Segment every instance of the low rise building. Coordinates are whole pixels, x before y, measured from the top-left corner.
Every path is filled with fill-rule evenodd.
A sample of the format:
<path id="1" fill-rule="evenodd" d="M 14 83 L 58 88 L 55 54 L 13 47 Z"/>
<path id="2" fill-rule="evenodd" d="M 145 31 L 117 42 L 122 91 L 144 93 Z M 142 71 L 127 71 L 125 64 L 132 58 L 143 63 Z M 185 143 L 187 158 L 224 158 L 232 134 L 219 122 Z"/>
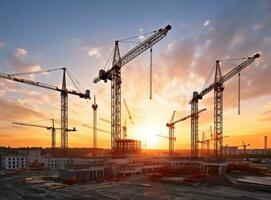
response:
<path id="1" fill-rule="evenodd" d="M 90 166 L 92 167 L 84 168 L 65 168 L 59 169 L 59 178 L 63 179 L 64 180 L 73 180 L 76 182 L 87 182 L 92 181 L 103 180 L 104 178 L 104 166 Z"/>
<path id="2" fill-rule="evenodd" d="M 118 171 L 118 175 L 125 176 L 133 176 L 143 174 L 147 174 L 161 172 L 164 167 L 163 165 L 146 165 L 142 164 L 138 165 L 139 164 L 135 165 L 129 165 L 123 168 L 120 168 Z"/>
<path id="3" fill-rule="evenodd" d="M 80 158 L 74 157 L 44 157 L 42 161 L 44 165 L 45 168 L 52 169 L 57 169 L 66 168 L 72 166 L 99 166 L 104 165 L 104 159 L 102 158 L 84 157 Z"/>
<path id="4" fill-rule="evenodd" d="M 41 148 L 39 147 L 31 147 L 33 148 L 28 148 L 18 149 L 18 153 L 21 154 L 26 155 L 27 157 L 27 167 L 32 167 L 38 165 L 42 163 Z"/>
<path id="5" fill-rule="evenodd" d="M 22 154 L 4 154 L 6 155 L 1 155 L 1 168 L 4 169 L 8 170 L 13 169 L 23 169 L 27 167 L 27 156 Z"/>
<path id="6" fill-rule="evenodd" d="M 227 145 L 223 147 L 223 154 L 226 155 L 236 155 L 240 154 L 240 153 L 237 146 L 229 146 Z"/>

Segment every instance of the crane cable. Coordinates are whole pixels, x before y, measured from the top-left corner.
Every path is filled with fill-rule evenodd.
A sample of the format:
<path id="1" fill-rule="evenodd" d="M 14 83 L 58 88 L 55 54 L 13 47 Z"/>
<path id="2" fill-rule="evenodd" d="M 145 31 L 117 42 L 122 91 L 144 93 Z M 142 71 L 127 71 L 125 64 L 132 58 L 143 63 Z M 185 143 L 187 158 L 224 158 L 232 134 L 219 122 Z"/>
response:
<path id="1" fill-rule="evenodd" d="M 37 120 L 33 121 L 25 122 L 20 122 L 22 123 L 33 124 L 37 125 L 41 125 L 48 126 L 41 123 L 42 122 L 47 122 L 53 120 L 51 119 L 42 119 L 44 120 L 39 120 L 35 121 Z M 8 121 L 12 122 L 14 121 L 10 120 Z"/>
<path id="2" fill-rule="evenodd" d="M 111 59 L 113 56 L 114 48 L 112 48 L 111 52 L 104 67 L 104 70 L 106 70 L 106 68 L 109 68 L 111 63 L 112 63 L 112 59 Z"/>
<path id="3" fill-rule="evenodd" d="M 66 71 L 73 84 L 77 89 L 77 90 L 81 92 L 80 87 L 82 90 L 86 90 L 85 89 L 80 83 L 72 74 L 73 73 L 70 73 L 67 69 Z M 75 83 L 79 84 L 78 85 L 77 87 Z"/>
<path id="4" fill-rule="evenodd" d="M 8 75 L 15 76 L 25 75 L 32 74 L 37 74 L 50 72 L 64 69 L 62 68 L 55 68 L 53 69 L 43 70 L 31 72 L 26 72 L 18 73 L 10 74 Z"/>
<path id="5" fill-rule="evenodd" d="M 150 100 L 152 100 L 152 46 L 150 49 Z"/>
<path id="6" fill-rule="evenodd" d="M 249 57 L 244 57 L 242 58 L 235 58 L 223 59 L 219 61 L 229 61 L 242 60 L 247 59 Z"/>
<path id="7" fill-rule="evenodd" d="M 241 85 L 240 80 L 240 71 L 238 74 L 238 115 L 240 115 L 240 88 L 241 86 L 240 83 Z"/>
<path id="8" fill-rule="evenodd" d="M 202 90 L 206 87 L 210 80 L 213 74 L 215 69 L 215 64 L 212 68 L 212 69 L 207 78 L 205 81 L 204 86 L 203 84 Z"/>
<path id="9" fill-rule="evenodd" d="M 43 70 L 31 72 L 26 72 L 18 73 L 8 74 L 11 76 L 17 76 L 24 75 L 35 74 L 46 73 L 59 70 L 63 70 L 63 68 L 52 68 L 54 69 Z M 84 90 L 85 90 L 83 86 L 80 83 L 68 70 L 66 70 L 69 77 L 73 83 L 77 90 L 81 92 L 81 89 L 80 91 L 79 87 Z M 77 87 L 75 83 L 75 81 L 78 85 Z"/>
<path id="10" fill-rule="evenodd" d="M 144 36 L 150 34 L 156 33 L 158 31 L 156 30 L 154 31 L 153 31 L 142 34 L 135 35 L 124 39 L 118 40 L 120 42 L 127 42 L 128 41 L 129 43 L 129 40 L 140 37 L 140 36 Z"/>
<path id="11" fill-rule="evenodd" d="M 140 34 L 123 39 L 117 41 L 120 42 L 125 43 L 129 43 L 138 44 L 141 42 L 135 41 L 129 41 L 129 40 L 140 37 L 141 36 L 143 36 L 155 33 L 158 31 L 156 30 L 157 31 L 153 31 L 142 34 Z M 151 101 L 152 99 L 152 46 L 150 49 L 150 95 L 149 97 Z M 111 59 L 113 55 L 114 48 L 113 48 L 107 61 L 105 65 L 104 70 L 105 70 L 110 67 L 110 63 L 113 63 L 109 61 L 113 59 Z"/>
<path id="12" fill-rule="evenodd" d="M 238 111 L 238 115 L 240 115 L 240 107 L 241 107 L 240 103 L 241 95 L 240 97 L 241 93 L 240 94 L 241 87 L 240 89 L 241 85 L 241 74 L 239 71 L 238 75 L 238 79 L 237 94 L 237 103 Z M 237 66 L 236 64 L 226 62 L 222 61 L 221 63 L 230 65 Z M 246 58 L 235 58 L 231 59 L 226 59 L 229 60 L 239 60 L 248 59 Z"/>

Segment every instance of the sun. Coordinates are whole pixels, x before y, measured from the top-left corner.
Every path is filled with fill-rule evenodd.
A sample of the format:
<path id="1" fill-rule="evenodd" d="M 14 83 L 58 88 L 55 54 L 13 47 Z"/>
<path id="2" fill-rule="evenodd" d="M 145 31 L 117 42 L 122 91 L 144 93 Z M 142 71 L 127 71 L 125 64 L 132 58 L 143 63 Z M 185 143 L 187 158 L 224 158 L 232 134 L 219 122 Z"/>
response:
<path id="1" fill-rule="evenodd" d="M 153 149 L 159 148 L 159 143 L 160 139 L 157 135 L 161 134 L 161 127 L 157 126 L 159 125 L 152 124 L 148 124 L 148 125 L 141 126 L 137 128 L 137 132 L 141 134 L 140 135 L 138 138 L 142 142 L 142 146 L 146 145 L 146 148 Z"/>

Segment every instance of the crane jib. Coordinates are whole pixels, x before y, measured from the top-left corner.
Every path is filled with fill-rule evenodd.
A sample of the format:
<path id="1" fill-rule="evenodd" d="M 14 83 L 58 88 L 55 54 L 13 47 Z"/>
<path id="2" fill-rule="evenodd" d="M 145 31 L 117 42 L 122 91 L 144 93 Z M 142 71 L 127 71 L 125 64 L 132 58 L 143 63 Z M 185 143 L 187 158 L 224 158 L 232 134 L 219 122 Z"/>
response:
<path id="1" fill-rule="evenodd" d="M 59 88 L 55 86 L 54 86 L 44 83 L 21 78 L 8 74 L 0 73 L 0 78 L 1 78 L 18 82 L 22 83 L 39 87 L 51 90 L 54 90 L 60 92 L 66 92 L 66 93 L 79 96 L 80 98 L 89 99 L 90 99 L 90 90 L 86 90 L 85 93 L 81 93 L 73 90 L 64 90 Z"/>
<path id="2" fill-rule="evenodd" d="M 253 63 L 255 59 L 260 57 L 260 54 L 258 53 L 251 57 L 248 57 L 247 60 L 246 60 L 239 65 L 223 76 L 222 75 L 221 81 L 217 81 L 219 82 L 223 83 L 222 84 L 237 74 L 242 70 L 252 63 Z M 193 101 L 197 100 L 202 99 L 202 97 L 214 89 L 215 85 L 215 83 L 210 84 L 207 88 L 203 89 L 200 93 L 196 92 L 194 92 L 193 97 L 190 101 L 190 105 Z"/>
<path id="3" fill-rule="evenodd" d="M 107 80 L 112 80 L 111 71 L 114 70 L 114 67 L 117 66 L 121 68 L 121 67 L 129 62 L 141 54 L 145 51 L 150 48 L 166 36 L 168 31 L 171 30 L 171 26 L 169 25 L 166 26 L 166 27 L 157 31 L 151 36 L 139 44 L 134 48 L 128 52 L 123 56 L 122 56 L 116 64 L 115 66 L 114 66 L 110 69 L 106 71 L 102 69 L 102 70 L 99 71 L 99 76 L 94 79 L 93 82 L 93 83 L 97 83 L 101 80 L 104 80 L 104 82 L 107 82 Z"/>

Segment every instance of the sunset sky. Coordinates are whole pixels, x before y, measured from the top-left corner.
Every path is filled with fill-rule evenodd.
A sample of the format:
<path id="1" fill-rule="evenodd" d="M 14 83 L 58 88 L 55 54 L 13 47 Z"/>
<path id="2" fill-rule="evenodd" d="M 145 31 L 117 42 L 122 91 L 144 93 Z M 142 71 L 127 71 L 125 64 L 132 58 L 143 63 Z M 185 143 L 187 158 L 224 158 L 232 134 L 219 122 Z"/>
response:
<path id="1" fill-rule="evenodd" d="M 98 118 L 110 119 L 110 83 L 92 84 L 93 79 L 98 75 L 98 71 L 104 67 L 113 47 L 114 41 L 158 29 L 170 24 L 172 29 L 165 38 L 153 47 L 153 99 L 149 100 L 149 50 L 122 68 L 122 95 L 126 100 L 134 119 L 134 126 L 128 121 L 128 137 L 147 141 L 147 148 L 168 149 L 168 141 L 155 135 L 168 135 L 168 130 L 165 125 L 170 118 L 173 110 L 177 111 L 175 119 L 186 116 L 190 113 L 189 101 L 194 90 L 200 91 L 214 80 L 213 73 L 207 84 L 205 83 L 215 64 L 217 59 L 244 58 L 260 52 L 261 57 L 241 72 L 241 116 L 237 112 L 237 76 L 225 83 L 224 98 L 224 135 L 231 136 L 223 141 L 226 145 L 241 145 L 242 140 L 251 144 L 252 148 L 262 148 L 265 134 L 269 137 L 268 145 L 271 146 L 271 89 L 270 85 L 271 73 L 271 2 L 262 0 L 187 1 L 168 1 L 152 0 L 144 1 L 68 0 L 48 1 L 34 0 L 21 1 L 9 0 L 0 0 L 0 72 L 5 73 L 27 72 L 53 68 L 66 67 L 86 89 L 90 89 L 92 95 L 96 95 L 98 106 Z M 12 126 L 12 121 L 50 125 L 49 119 L 54 118 L 60 122 L 60 94 L 56 92 L 0 79 L 0 146 L 41 146 L 46 147 L 50 146 L 50 132 L 46 129 Z M 69 134 L 69 147 L 92 147 L 92 130 L 82 126 L 82 124 L 92 124 L 92 100 L 88 101 L 69 95 L 69 127 L 77 127 L 78 131 Z M 209 130 L 213 122 L 213 91 L 200 102 L 200 108 L 207 108 L 207 112 L 201 113 L 199 130 L 209 136 Z M 190 148 L 190 119 L 176 126 L 175 133 L 177 140 L 175 145 L 177 149 Z M 51 73 L 24 77 L 57 86 L 61 85 L 62 73 L 57 71 Z M 98 147 L 110 148 L 110 134 L 98 133 Z M 232 60 L 221 65 L 223 75 L 243 60 Z M 136 45 L 134 44 L 120 43 L 121 56 Z M 110 130 L 109 124 L 99 120 L 99 129 Z M 122 109 L 122 123 L 128 116 L 123 104 Z M 56 145 L 60 146 L 60 133 L 58 132 Z M 74 89 L 72 82 L 68 79 L 68 88 Z M 135 41 L 143 41 L 141 36 Z"/>

